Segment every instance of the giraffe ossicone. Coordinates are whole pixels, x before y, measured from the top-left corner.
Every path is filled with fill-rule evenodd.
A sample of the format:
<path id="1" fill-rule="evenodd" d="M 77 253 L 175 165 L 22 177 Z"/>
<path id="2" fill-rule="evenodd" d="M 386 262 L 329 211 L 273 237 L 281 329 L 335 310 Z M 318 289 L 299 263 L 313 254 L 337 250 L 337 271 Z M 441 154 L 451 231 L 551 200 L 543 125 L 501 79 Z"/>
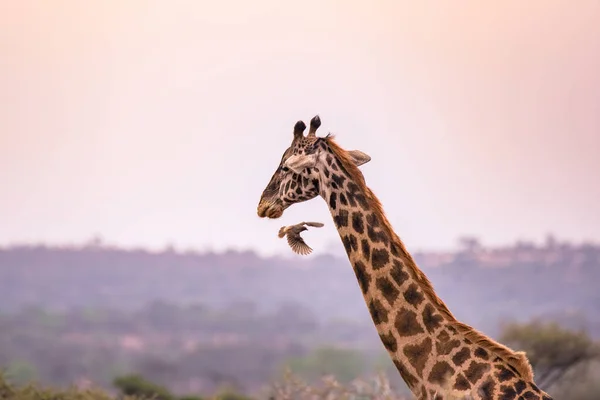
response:
<path id="1" fill-rule="evenodd" d="M 418 399 L 529 400 L 553 400 L 550 396 L 535 385 L 532 370 L 526 355 L 512 350 L 471 327 L 457 320 L 436 293 L 426 275 L 420 270 L 389 222 L 379 201 L 367 185 L 359 167 L 372 160 L 367 154 L 358 150 L 347 151 L 340 147 L 331 135 L 316 137 L 316 131 L 321 124 L 320 118 L 316 115 L 311 121 L 311 127 L 306 137 L 303 133 L 307 126 L 301 121 L 296 122 L 292 144 L 284 151 L 281 161 L 262 194 L 257 209 L 258 217 L 280 218 L 289 206 L 320 196 L 325 200 L 356 276 L 359 287 L 381 340 L 406 384 Z"/>

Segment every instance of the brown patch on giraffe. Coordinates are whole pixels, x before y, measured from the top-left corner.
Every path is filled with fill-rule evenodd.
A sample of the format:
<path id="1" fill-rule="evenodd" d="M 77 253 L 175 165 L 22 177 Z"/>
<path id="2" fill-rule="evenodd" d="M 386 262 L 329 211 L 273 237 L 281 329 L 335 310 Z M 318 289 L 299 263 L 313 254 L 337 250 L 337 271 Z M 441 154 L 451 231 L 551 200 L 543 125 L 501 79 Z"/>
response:
<path id="1" fill-rule="evenodd" d="M 398 348 L 397 342 L 394 336 L 391 332 L 387 333 L 379 333 L 380 338 L 384 346 L 388 351 L 395 354 Z"/>
<path id="2" fill-rule="evenodd" d="M 431 304 L 427 304 L 424 309 L 422 314 L 423 322 L 428 332 L 432 333 L 442 324 L 443 318 L 440 314 L 436 313 L 432 305 Z"/>
<path id="3" fill-rule="evenodd" d="M 505 400 L 503 399 L 509 400 L 516 399 L 517 395 L 517 394 L 513 387 L 508 385 L 503 385 L 501 386 L 500 387 L 500 399 Z"/>
<path id="4" fill-rule="evenodd" d="M 476 347 L 478 348 L 474 351 L 474 356 L 481 359 L 486 360 L 490 359 L 489 358 L 489 355 L 487 351 L 480 347 Z"/>
<path id="5" fill-rule="evenodd" d="M 371 277 L 366 270 L 366 266 L 360 261 L 356 261 L 353 265 L 353 268 L 362 292 L 365 294 L 367 293 L 369 285 L 371 281 Z"/>
<path id="6" fill-rule="evenodd" d="M 363 213 L 361 212 L 353 212 L 352 215 L 352 226 L 353 230 L 359 234 L 363 234 L 364 232 L 364 228 Z"/>
<path id="7" fill-rule="evenodd" d="M 337 194 L 336 192 L 332 192 L 330 195 L 329 201 L 329 205 L 332 210 L 336 210 L 337 206 Z"/>
<path id="8" fill-rule="evenodd" d="M 348 205 L 348 201 L 344 193 L 340 193 L 339 196 L 340 202 L 343 203 L 341 204 L 346 206 Z"/>
<path id="9" fill-rule="evenodd" d="M 486 381 L 482 383 L 478 391 L 482 399 L 493 399 L 496 391 L 496 384 L 493 380 L 493 379 L 489 377 Z"/>
<path id="10" fill-rule="evenodd" d="M 388 278 L 384 277 L 376 278 L 376 286 L 381 292 L 391 307 L 399 295 L 399 291 L 392 283 Z"/>
<path id="11" fill-rule="evenodd" d="M 498 365 L 497 367 L 496 365 L 496 371 L 495 375 L 500 383 L 512 380 L 512 379 L 516 378 L 516 374 L 512 371 L 506 368 L 502 365 Z"/>
<path id="12" fill-rule="evenodd" d="M 367 223 L 371 226 L 368 220 L 377 221 L 381 226 L 383 235 L 379 235 L 375 232 L 368 229 L 369 238 L 374 241 L 391 242 L 398 246 L 405 264 L 417 281 L 424 292 L 426 297 L 430 299 L 439 313 L 461 333 L 464 337 L 496 354 L 516 369 L 523 379 L 530 381 L 534 380 L 530 363 L 523 352 L 516 352 L 481 333 L 471 327 L 456 320 L 445 304 L 436 294 L 431 283 L 425 275 L 417 266 L 414 260 L 405 248 L 403 243 L 393 230 L 383 210 L 382 204 L 366 184 L 363 174 L 353 161 L 348 152 L 343 149 L 335 142 L 334 137 L 330 135 L 324 139 L 328 147 L 348 175 L 358 186 L 359 191 L 363 193 L 373 214 L 367 215 Z"/>
<path id="13" fill-rule="evenodd" d="M 400 374 L 403 379 L 407 385 L 411 390 L 415 388 L 419 381 L 409 372 L 405 366 L 401 364 L 398 360 L 394 359 L 393 358 L 393 362 Z"/>
<path id="14" fill-rule="evenodd" d="M 437 337 L 438 341 L 445 342 L 449 340 L 450 338 L 450 336 L 446 330 L 442 330 L 438 335 Z"/>
<path id="15" fill-rule="evenodd" d="M 459 373 L 457 376 L 456 381 L 455 379 L 454 389 L 461 391 L 465 391 L 471 388 L 471 386 L 470 382 L 466 379 L 462 373 Z"/>
<path id="16" fill-rule="evenodd" d="M 470 352 L 469 348 L 465 347 L 458 351 L 452 358 L 452 360 L 455 365 L 460 367 L 463 364 L 469 359 L 471 355 Z"/>
<path id="17" fill-rule="evenodd" d="M 539 396 L 533 392 L 529 391 L 528 391 L 524 393 L 519 397 L 525 400 L 539 400 Z"/>
<path id="18" fill-rule="evenodd" d="M 386 249 L 382 249 L 374 248 L 373 250 L 372 248 L 371 258 L 371 262 L 373 269 L 377 270 L 382 268 L 386 266 L 386 265 L 389 261 L 389 254 L 387 250 Z"/>
<path id="19" fill-rule="evenodd" d="M 348 227 L 349 213 L 348 211 L 344 209 L 340 209 L 337 214 L 333 217 L 334 221 L 335 224 L 338 229 L 344 227 Z"/>
<path id="20" fill-rule="evenodd" d="M 395 259 L 394 261 L 393 259 L 392 267 L 390 273 L 391 276 L 394 281 L 400 286 L 409 279 L 409 275 L 404 271 L 403 266 L 401 262 Z"/>
<path id="21" fill-rule="evenodd" d="M 485 363 L 481 363 L 476 361 L 472 361 L 467 369 L 464 373 L 466 378 L 473 384 L 483 377 L 484 374 L 491 368 L 489 364 Z"/>
<path id="22" fill-rule="evenodd" d="M 387 246 L 388 242 L 389 242 L 387 237 L 383 231 L 376 231 L 372 226 L 368 225 L 367 228 L 367 234 L 370 240 L 375 243 L 382 243 Z"/>
<path id="23" fill-rule="evenodd" d="M 361 242 L 361 249 L 365 260 L 369 261 L 370 259 L 370 253 L 371 249 L 368 240 L 364 239 L 362 239 Z"/>
<path id="24" fill-rule="evenodd" d="M 454 368 L 451 367 L 450 364 L 444 361 L 437 362 L 432 368 L 428 380 L 432 383 L 441 385 L 446 383 L 448 379 L 452 376 L 454 372 Z"/>
<path id="25" fill-rule="evenodd" d="M 447 355 L 451 353 L 455 348 L 460 347 L 461 343 L 459 340 L 455 339 L 451 340 L 441 341 L 436 342 L 436 350 L 438 355 Z"/>
<path id="26" fill-rule="evenodd" d="M 374 228 L 376 228 L 380 226 L 380 223 L 375 213 L 369 213 L 371 214 L 367 214 L 366 218 L 367 222 L 368 225 Z"/>
<path id="27" fill-rule="evenodd" d="M 357 239 L 354 235 L 350 234 L 349 234 L 342 237 L 342 241 L 346 251 L 349 254 L 354 251 L 358 250 L 358 243 Z"/>
<path id="28" fill-rule="evenodd" d="M 388 320 L 388 311 L 379 300 L 375 299 L 369 302 L 369 311 L 375 324 L 378 325 L 382 323 L 386 323 Z"/>
<path id="29" fill-rule="evenodd" d="M 404 299 L 410 304 L 416 308 L 421 304 L 424 299 L 424 296 L 415 283 L 411 283 L 403 294 Z"/>
<path id="30" fill-rule="evenodd" d="M 518 381 L 514 383 L 514 387 L 517 393 L 518 394 L 522 393 L 527 387 L 526 383 L 524 381 L 520 380 L 518 380 Z"/>
<path id="31" fill-rule="evenodd" d="M 430 338 L 426 338 L 419 343 L 415 344 L 409 344 L 403 347 L 403 352 L 419 376 L 423 375 L 422 374 L 432 348 L 432 342 Z"/>
<path id="32" fill-rule="evenodd" d="M 416 313 L 403 307 L 397 313 L 394 326 L 397 330 L 399 335 L 404 337 L 413 336 L 420 333 L 424 333 L 424 330 L 418 322 Z"/>

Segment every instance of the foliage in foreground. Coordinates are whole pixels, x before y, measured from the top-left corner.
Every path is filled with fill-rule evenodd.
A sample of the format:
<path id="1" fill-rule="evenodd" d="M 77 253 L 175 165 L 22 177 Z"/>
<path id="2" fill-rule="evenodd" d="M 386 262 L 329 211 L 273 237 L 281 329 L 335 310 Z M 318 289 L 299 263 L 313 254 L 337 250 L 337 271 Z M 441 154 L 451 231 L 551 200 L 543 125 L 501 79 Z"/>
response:
<path id="1" fill-rule="evenodd" d="M 172 394 L 165 388 L 148 381 L 137 375 L 126 376 L 115 380 L 115 386 L 120 389 L 121 395 L 116 398 L 99 389 L 92 388 L 84 389 L 71 388 L 64 390 L 60 390 L 49 388 L 41 388 L 36 385 L 13 386 L 0 375 L 0 399 L 5 400 L 151 400 L 256 400 L 253 398 L 234 393 L 224 392 L 215 396 L 209 397 L 196 396 L 192 395 L 178 396 Z M 264 396 L 255 399 L 281 400 L 406 400 L 408 399 L 394 394 L 385 375 L 378 376 L 369 380 L 355 380 L 345 386 L 332 377 L 324 377 L 318 384 L 309 385 L 290 373 L 286 373 L 283 379 L 266 390 Z"/>

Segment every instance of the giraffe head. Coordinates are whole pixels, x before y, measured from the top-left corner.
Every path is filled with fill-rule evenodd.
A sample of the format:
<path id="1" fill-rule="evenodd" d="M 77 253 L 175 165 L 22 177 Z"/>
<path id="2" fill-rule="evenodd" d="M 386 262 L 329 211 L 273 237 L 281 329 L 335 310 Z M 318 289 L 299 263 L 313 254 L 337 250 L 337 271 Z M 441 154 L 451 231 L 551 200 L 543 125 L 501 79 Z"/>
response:
<path id="1" fill-rule="evenodd" d="M 306 125 L 303 121 L 299 121 L 294 125 L 293 138 L 290 147 L 286 149 L 276 170 L 267 186 L 263 192 L 257 209 L 258 217 L 266 217 L 275 219 L 281 217 L 285 209 L 294 204 L 312 199 L 321 193 L 325 178 L 322 173 L 326 168 L 326 157 L 334 157 L 328 146 L 325 138 L 317 137 L 316 132 L 322 123 L 318 115 L 311 120 L 308 134 L 304 136 Z M 357 167 L 371 160 L 367 154 L 357 150 L 346 151 L 350 159 Z"/>

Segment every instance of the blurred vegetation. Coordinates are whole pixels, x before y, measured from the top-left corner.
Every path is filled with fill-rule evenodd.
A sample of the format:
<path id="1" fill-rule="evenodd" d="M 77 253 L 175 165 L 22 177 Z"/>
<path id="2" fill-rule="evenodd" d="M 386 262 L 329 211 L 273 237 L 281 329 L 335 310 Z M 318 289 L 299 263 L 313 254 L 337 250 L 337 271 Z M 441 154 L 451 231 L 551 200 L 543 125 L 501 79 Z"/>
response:
<path id="1" fill-rule="evenodd" d="M 0 249 L 0 369 L 26 400 L 47 386 L 68 392 L 69 385 L 100 387 L 111 395 L 152 396 L 178 400 L 247 395 L 266 399 L 274 393 L 294 393 L 294 399 L 370 398 L 358 393 L 364 386 L 380 392 L 386 387 L 400 397 L 408 392 L 382 345 L 363 301 L 353 272 L 346 260 L 325 255 L 301 259 L 262 258 L 251 252 L 198 253 L 154 252 L 108 248 L 97 244 L 81 248 L 28 246 Z M 536 371 L 537 382 L 557 399 L 586 400 L 600 399 L 600 367 L 596 339 L 600 337 L 600 293 L 596 287 L 600 277 L 600 246 L 550 242 L 542 246 L 525 243 L 494 249 L 485 248 L 474 237 L 461 240 L 462 250 L 454 254 L 415 254 L 415 258 L 432 280 L 437 291 L 458 318 L 516 348 L 526 350 Z M 525 322 L 534 317 L 542 317 L 530 323 L 513 323 L 499 329 L 498 321 L 507 318 Z M 571 329 L 579 324 L 579 316 L 586 316 L 586 329 Z M 281 379 L 283 370 L 294 374 Z M 381 373 L 381 380 L 368 378 Z M 274 382 L 268 393 L 264 387 Z"/>
<path id="2" fill-rule="evenodd" d="M 525 351 L 535 372 L 535 380 L 538 386 L 549 392 L 563 394 L 563 397 L 555 394 L 556 398 L 583 399 L 600 399 L 600 343 L 592 339 L 584 329 L 574 330 L 568 329 L 553 321 L 546 321 L 534 320 L 528 323 L 522 324 L 513 322 L 505 325 L 500 340 L 516 349 Z"/>

